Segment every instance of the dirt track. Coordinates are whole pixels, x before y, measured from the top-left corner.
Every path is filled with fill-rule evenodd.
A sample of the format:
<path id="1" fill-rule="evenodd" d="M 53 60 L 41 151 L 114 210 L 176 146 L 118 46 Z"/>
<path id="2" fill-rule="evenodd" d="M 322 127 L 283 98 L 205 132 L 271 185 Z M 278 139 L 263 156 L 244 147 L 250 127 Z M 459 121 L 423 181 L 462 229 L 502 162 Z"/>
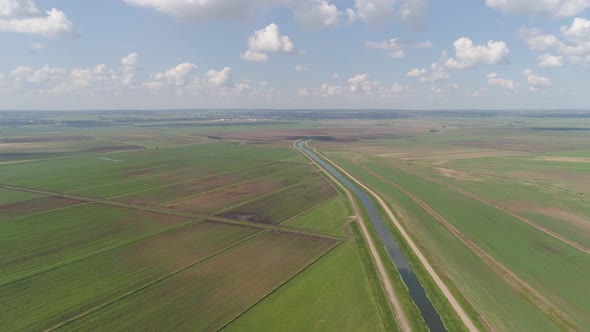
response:
<path id="1" fill-rule="evenodd" d="M 469 331 L 479 331 L 471 319 L 463 309 L 457 300 L 430 264 L 398 220 L 381 197 L 358 180 L 349 173 L 326 157 L 322 155 L 324 159 L 367 192 L 376 200 L 386 213 L 407 243 L 433 280 L 447 299 L 459 317 Z"/>

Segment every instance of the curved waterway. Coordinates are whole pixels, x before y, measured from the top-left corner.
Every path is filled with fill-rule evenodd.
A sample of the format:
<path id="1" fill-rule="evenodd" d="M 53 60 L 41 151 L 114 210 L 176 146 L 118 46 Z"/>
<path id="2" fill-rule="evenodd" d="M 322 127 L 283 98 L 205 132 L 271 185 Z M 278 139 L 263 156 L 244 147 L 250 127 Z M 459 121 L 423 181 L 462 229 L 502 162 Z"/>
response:
<path id="1" fill-rule="evenodd" d="M 357 186 L 351 182 L 339 172 L 309 149 L 305 147 L 304 141 L 299 141 L 296 146 L 330 173 L 357 196 L 362 204 L 380 239 L 401 277 L 403 281 L 406 285 L 413 300 L 416 304 L 429 329 L 433 332 L 446 331 L 441 319 L 426 294 L 422 286 L 412 270 L 408 261 L 396 242 L 391 232 L 383 220 L 373 200 L 363 191 Z"/>

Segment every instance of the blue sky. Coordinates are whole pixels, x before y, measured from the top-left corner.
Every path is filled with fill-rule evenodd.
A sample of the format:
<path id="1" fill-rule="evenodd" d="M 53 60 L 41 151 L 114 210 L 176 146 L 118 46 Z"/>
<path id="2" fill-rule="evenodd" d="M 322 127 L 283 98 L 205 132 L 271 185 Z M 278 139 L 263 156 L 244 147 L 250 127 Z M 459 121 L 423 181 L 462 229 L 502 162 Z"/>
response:
<path id="1" fill-rule="evenodd" d="M 71 1 L 31 0 L 0 0 L 0 109 L 255 108 L 288 108 L 521 109 L 590 108 L 590 98 L 586 90 L 590 80 L 590 0 L 454 0 L 448 1 L 402 0 L 97 0 Z"/>

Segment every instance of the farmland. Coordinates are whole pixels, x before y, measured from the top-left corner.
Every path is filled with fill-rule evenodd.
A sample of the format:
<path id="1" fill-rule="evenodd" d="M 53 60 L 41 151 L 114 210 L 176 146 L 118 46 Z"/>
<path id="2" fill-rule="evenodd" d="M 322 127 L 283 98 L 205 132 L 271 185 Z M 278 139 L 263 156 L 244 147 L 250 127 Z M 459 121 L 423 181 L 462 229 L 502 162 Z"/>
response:
<path id="1" fill-rule="evenodd" d="M 588 118 L 547 118 L 539 116 L 446 114 L 368 113 L 341 111 L 291 113 L 222 111 L 207 113 L 188 111 L 139 113 L 27 114 L 47 120 L 38 125 L 0 126 L 0 298 L 4 299 L 0 319 L 4 330 L 225 330 L 229 331 L 314 330 L 404 330 L 427 331 L 425 322 L 401 277 L 362 206 L 323 169 L 294 148 L 293 143 L 303 138 L 322 155 L 384 200 L 379 212 L 448 330 L 468 330 L 447 297 L 384 209 L 391 209 L 401 226 L 478 330 L 501 331 L 586 331 L 590 325 L 587 278 L 590 273 L 590 149 L 590 131 L 557 129 L 590 127 Z"/>

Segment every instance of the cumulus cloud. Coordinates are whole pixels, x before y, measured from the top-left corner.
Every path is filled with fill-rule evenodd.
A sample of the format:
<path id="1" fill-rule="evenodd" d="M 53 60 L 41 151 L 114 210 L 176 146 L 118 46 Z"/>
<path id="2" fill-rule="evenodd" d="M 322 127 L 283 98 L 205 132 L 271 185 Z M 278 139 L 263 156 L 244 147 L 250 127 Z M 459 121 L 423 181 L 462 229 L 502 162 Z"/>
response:
<path id="1" fill-rule="evenodd" d="M 248 50 L 241 54 L 241 58 L 247 61 L 261 62 L 266 61 L 269 59 L 268 53 L 275 53 L 292 54 L 296 52 L 293 44 L 291 40 L 288 36 L 281 35 L 277 24 L 273 23 L 262 29 L 255 31 L 253 35 L 248 40 Z"/>
<path id="2" fill-rule="evenodd" d="M 329 85 L 325 83 L 320 86 L 319 93 L 319 95 L 323 97 L 333 96 L 341 93 L 341 89 L 342 90 L 340 86 L 333 85 Z"/>
<path id="3" fill-rule="evenodd" d="M 190 0 L 124 0 L 129 4 L 154 9 L 165 14 L 171 15 L 186 21 L 203 22 L 222 19 L 236 19 L 241 20 L 253 18 L 257 11 L 272 8 L 287 8 L 292 11 L 295 18 L 303 24 L 309 27 L 330 27 L 338 24 L 342 12 L 333 4 L 328 0 L 202 0 L 198 1 Z"/>
<path id="4" fill-rule="evenodd" d="M 583 18 L 574 18 L 570 26 L 564 26 L 560 28 L 561 37 L 552 34 L 548 34 L 539 29 L 524 28 L 520 30 L 519 34 L 531 50 L 550 52 L 550 55 L 541 55 L 539 59 L 539 65 L 542 67 L 556 67 L 562 65 L 566 61 L 575 64 L 590 64 L 590 21 Z"/>
<path id="5" fill-rule="evenodd" d="M 569 17 L 577 15 L 583 12 L 590 7 L 590 0 L 484 0 L 487 6 L 505 13 L 512 14 L 539 15 L 547 15 L 559 17 Z"/>
<path id="6" fill-rule="evenodd" d="M 157 73 L 154 75 L 152 81 L 145 84 L 149 87 L 153 88 L 174 87 L 182 87 L 186 86 L 191 83 L 192 79 L 197 68 L 197 65 L 190 63 L 183 63 L 178 65 L 163 72 Z"/>
<path id="7" fill-rule="evenodd" d="M 530 69 L 527 69 L 522 72 L 522 74 L 526 79 L 529 85 L 529 90 L 534 91 L 535 91 L 541 88 L 545 88 L 550 87 L 552 86 L 552 82 L 549 78 L 537 75 Z"/>
<path id="8" fill-rule="evenodd" d="M 120 62 L 123 68 L 122 83 L 123 85 L 128 86 L 133 84 L 136 73 L 139 67 L 138 62 L 138 53 L 131 53 L 121 59 Z"/>
<path id="9" fill-rule="evenodd" d="M 549 54 L 544 54 L 538 57 L 538 66 L 542 68 L 551 68 L 562 67 L 564 64 L 564 57 L 562 56 L 557 56 Z"/>
<path id="10" fill-rule="evenodd" d="M 0 16 L 8 16 L 6 17 L 16 16 L 31 15 L 39 13 L 38 8 L 32 0 L 0 0 Z"/>
<path id="11" fill-rule="evenodd" d="M 405 50 L 409 48 L 431 48 L 433 44 L 429 41 L 417 42 L 408 41 L 400 38 L 394 38 L 387 40 L 378 42 L 372 41 L 366 43 L 366 47 L 373 49 L 384 50 L 389 52 L 390 57 L 395 58 L 405 58 Z"/>
<path id="12" fill-rule="evenodd" d="M 497 74 L 495 73 L 491 73 L 487 75 L 487 80 L 489 85 L 501 87 L 510 90 L 514 91 L 518 89 L 519 85 L 518 83 L 511 80 L 499 78 Z"/>
<path id="13" fill-rule="evenodd" d="M 420 77 L 425 75 L 427 71 L 425 68 L 412 68 L 406 75 L 409 77 Z"/>
<path id="14" fill-rule="evenodd" d="M 401 20 L 415 26 L 424 25 L 427 0 L 355 0 L 354 9 L 346 10 L 350 21 L 359 20 L 367 22 L 382 22 L 394 19 Z"/>
<path id="15" fill-rule="evenodd" d="M 396 83 L 392 85 L 390 91 L 392 92 L 390 93 L 396 94 L 396 95 L 401 93 L 407 90 L 408 90 L 409 87 L 407 85 L 403 85 Z"/>
<path id="16" fill-rule="evenodd" d="M 231 79 L 231 73 L 232 69 L 229 67 L 224 67 L 224 68 L 218 71 L 212 69 L 207 72 L 208 82 L 213 85 L 217 87 L 223 87 L 232 86 Z"/>
<path id="17" fill-rule="evenodd" d="M 376 80 L 372 80 L 368 74 L 358 74 L 348 78 L 342 84 L 336 85 L 332 85 L 325 83 L 321 85 L 318 89 L 314 89 L 304 88 L 297 91 L 298 95 L 303 96 L 317 95 L 323 97 L 328 97 L 337 95 L 361 97 L 362 96 L 372 96 L 381 98 L 392 97 L 397 97 L 407 90 L 409 86 L 395 83 L 389 87 Z"/>
<path id="18" fill-rule="evenodd" d="M 455 51 L 455 57 L 446 60 L 446 66 L 450 68 L 460 69 L 471 68 L 481 65 L 488 65 L 508 63 L 509 59 L 508 57 L 510 52 L 505 42 L 501 41 L 490 41 L 485 45 L 475 45 L 471 39 L 464 37 L 454 42 L 453 44 Z"/>
<path id="19" fill-rule="evenodd" d="M 339 21 L 340 12 L 336 6 L 324 0 L 309 0 L 305 1 L 296 1 L 294 7 L 294 15 L 298 21 L 309 27 L 329 27 L 337 25 Z"/>
<path id="20" fill-rule="evenodd" d="M 297 64 L 294 68 L 295 71 L 304 72 L 308 71 L 308 67 L 305 66 L 300 64 Z"/>
<path id="21" fill-rule="evenodd" d="M 11 16 L 0 17 L 0 31 L 33 34 L 49 37 L 55 37 L 61 35 L 73 33 L 73 25 L 71 21 L 69 21 L 65 13 L 54 8 L 46 12 L 46 16 L 31 17 Z M 4 12 L 9 13 L 14 13 L 15 11 L 11 9 L 4 9 Z"/>
<path id="22" fill-rule="evenodd" d="M 120 58 L 120 67 L 110 68 L 104 64 L 99 64 L 93 67 L 68 69 L 46 65 L 36 68 L 24 66 L 19 66 L 12 70 L 8 76 L 0 75 L 0 89 L 27 94 L 36 93 L 45 95 L 74 94 L 115 96 L 126 94 L 146 94 L 153 95 L 157 93 L 165 95 L 172 93 L 179 95 L 212 96 L 234 97 L 241 96 L 252 96 L 264 98 L 271 98 L 280 92 L 269 86 L 268 82 L 262 81 L 258 82 L 243 80 L 234 85 L 231 76 L 232 70 L 229 66 L 218 70 L 210 69 L 201 78 L 197 73 L 197 64 L 186 62 L 148 76 L 147 81 L 135 76 L 139 67 L 138 56 L 136 52 Z"/>
<path id="23" fill-rule="evenodd" d="M 45 45 L 41 43 L 37 42 L 32 42 L 34 43 L 31 43 L 26 47 L 30 50 L 34 52 L 43 50 L 44 48 L 45 50 Z"/>
<path id="24" fill-rule="evenodd" d="M 432 63 L 429 69 L 421 68 L 415 68 L 409 71 L 405 76 L 418 78 L 421 83 L 434 83 L 442 81 L 449 79 L 449 76 L 442 65 L 438 63 Z"/>
<path id="25" fill-rule="evenodd" d="M 197 22 L 202 22 L 223 19 L 236 19 L 241 20 L 253 18 L 258 11 L 276 8 L 287 8 L 292 12 L 297 21 L 309 27 L 329 27 L 338 25 L 343 18 L 350 22 L 358 20 L 366 22 L 374 22 L 387 21 L 392 19 L 404 21 L 415 26 L 424 25 L 427 0 L 355 0 L 353 8 L 339 9 L 333 2 L 335 0 L 198 0 L 124 0 L 127 4 L 153 9 L 165 14 L 171 15 L 183 20 Z"/>

